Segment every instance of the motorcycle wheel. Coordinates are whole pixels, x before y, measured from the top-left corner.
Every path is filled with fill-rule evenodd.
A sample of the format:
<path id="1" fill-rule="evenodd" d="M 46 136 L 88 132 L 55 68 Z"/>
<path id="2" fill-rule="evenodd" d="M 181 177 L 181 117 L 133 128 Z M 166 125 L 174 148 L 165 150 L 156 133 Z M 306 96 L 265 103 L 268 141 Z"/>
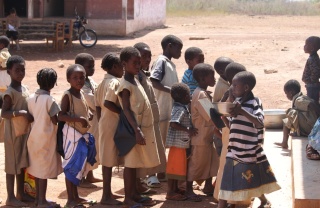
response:
<path id="1" fill-rule="evenodd" d="M 90 29 L 85 29 L 87 30 L 83 30 L 79 35 L 79 40 L 81 45 L 86 48 L 90 48 L 96 45 L 98 39 L 96 34 L 94 30 Z"/>

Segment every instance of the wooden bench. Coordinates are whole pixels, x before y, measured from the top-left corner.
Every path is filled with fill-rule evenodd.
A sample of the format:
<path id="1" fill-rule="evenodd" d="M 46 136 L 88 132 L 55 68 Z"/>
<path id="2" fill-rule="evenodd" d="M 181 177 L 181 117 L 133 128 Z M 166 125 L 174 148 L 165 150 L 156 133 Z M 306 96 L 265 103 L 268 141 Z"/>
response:
<path id="1" fill-rule="evenodd" d="M 292 187 L 293 195 L 292 193 L 293 204 L 293 208 L 320 208 L 320 161 L 310 160 L 306 158 L 306 146 L 308 143 L 308 139 L 305 137 L 292 137 L 292 158 L 291 156 L 292 164 L 292 174 L 293 182 Z"/>

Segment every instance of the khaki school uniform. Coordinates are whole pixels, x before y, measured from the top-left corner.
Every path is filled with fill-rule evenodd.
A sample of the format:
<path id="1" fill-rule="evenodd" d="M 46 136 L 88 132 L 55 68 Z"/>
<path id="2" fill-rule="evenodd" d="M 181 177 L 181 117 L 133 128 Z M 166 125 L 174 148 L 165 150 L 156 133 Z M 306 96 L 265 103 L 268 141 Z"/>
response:
<path id="1" fill-rule="evenodd" d="M 151 106 L 153 118 L 153 123 L 156 141 L 158 152 L 159 157 L 160 161 L 160 165 L 157 166 L 153 168 L 145 169 L 137 169 L 137 177 L 140 178 L 157 173 L 161 173 L 166 171 L 166 160 L 165 149 L 161 135 L 160 131 L 159 120 L 159 109 L 158 104 L 155 97 L 154 90 L 150 81 L 144 72 L 140 71 L 139 74 L 139 80 L 147 96 Z"/>
<path id="2" fill-rule="evenodd" d="M 157 166 L 160 164 L 154 130 L 153 123 L 153 119 L 151 107 L 150 103 L 146 94 L 143 88 L 137 79 L 136 81 L 137 85 L 134 85 L 122 78 L 120 82 L 120 85 L 117 91 L 118 96 L 125 88 L 130 92 L 130 106 L 137 124 L 139 125 L 145 137 L 146 145 L 142 145 L 136 144 L 124 157 L 124 167 L 135 168 L 152 168 Z M 122 100 L 120 96 L 119 97 L 120 103 L 122 106 Z"/>
<path id="3" fill-rule="evenodd" d="M 228 82 L 229 81 L 224 80 L 223 78 L 219 77 L 219 78 L 216 85 L 215 84 L 215 88 L 213 96 L 213 102 L 219 102 L 225 93 L 229 89 L 230 85 Z"/>
<path id="4" fill-rule="evenodd" d="M 15 136 L 12 124 L 12 119 L 4 119 L 5 125 L 4 136 L 5 158 L 5 173 L 10 174 L 16 175 L 21 173 L 21 169 L 29 166 L 28 157 L 27 144 L 27 140 L 28 134 L 23 135 L 18 137 Z M 5 92 L 4 96 L 9 96 L 12 100 L 12 105 L 10 110 L 16 110 L 14 111 L 23 110 L 28 110 L 27 103 L 26 99 L 29 97 L 29 91 L 25 86 L 21 86 L 22 88 L 22 93 L 9 86 Z"/>
<path id="5" fill-rule="evenodd" d="M 216 176 L 218 170 L 219 164 L 219 158 L 213 143 L 214 127 L 212 123 L 211 119 L 202 106 L 199 101 L 201 99 L 210 99 L 206 92 L 199 87 L 195 89 L 192 97 L 191 106 L 191 115 L 193 126 L 198 129 L 198 135 L 191 137 L 191 153 L 190 158 L 188 162 L 188 170 L 187 179 L 188 181 L 203 180 Z"/>
<path id="6" fill-rule="evenodd" d="M 116 92 L 118 88 L 120 83 L 118 79 L 112 75 L 108 74 L 104 74 L 104 78 L 97 88 L 95 95 L 94 94 L 95 100 L 95 105 L 101 108 L 101 116 L 98 124 L 99 132 L 99 137 L 98 141 L 99 145 L 99 156 L 101 165 L 108 167 L 112 167 L 117 166 L 121 164 L 121 160 L 118 156 L 118 151 L 115 145 L 114 140 L 114 135 L 118 125 L 119 119 L 119 114 L 113 112 L 106 108 L 104 105 L 105 100 L 115 103 L 119 108 L 120 106 Z"/>
<path id="7" fill-rule="evenodd" d="M 31 95 L 27 101 L 30 114 L 34 117 L 34 121 L 29 135 L 27 145 L 28 149 L 29 161 L 30 165 L 27 169 L 28 173 L 36 177 L 41 179 L 45 179 L 56 178 L 62 171 L 61 157 L 56 150 L 57 140 L 57 125 L 54 125 L 51 120 L 51 117 L 58 114 L 60 111 L 60 107 L 56 102 L 53 97 L 51 97 L 47 91 L 41 90 L 37 90 L 36 93 Z"/>

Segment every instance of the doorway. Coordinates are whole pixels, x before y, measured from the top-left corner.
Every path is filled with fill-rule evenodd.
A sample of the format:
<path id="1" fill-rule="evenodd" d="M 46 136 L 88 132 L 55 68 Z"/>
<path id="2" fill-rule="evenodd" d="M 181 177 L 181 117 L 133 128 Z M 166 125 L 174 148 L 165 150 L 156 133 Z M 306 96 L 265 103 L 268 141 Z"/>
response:
<path id="1" fill-rule="evenodd" d="M 17 13 L 17 16 L 22 17 L 27 17 L 27 0 L 4 0 L 4 16 L 6 16 L 10 14 L 10 10 L 13 8 L 15 8 Z"/>

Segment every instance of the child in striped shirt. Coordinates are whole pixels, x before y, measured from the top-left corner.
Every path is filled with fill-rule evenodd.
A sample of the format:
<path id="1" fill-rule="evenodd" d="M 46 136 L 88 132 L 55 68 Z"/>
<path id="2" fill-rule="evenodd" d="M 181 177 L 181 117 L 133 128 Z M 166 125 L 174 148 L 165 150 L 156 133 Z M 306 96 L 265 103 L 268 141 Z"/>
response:
<path id="1" fill-rule="evenodd" d="M 261 204 L 259 207 L 271 207 L 271 203 L 266 198 L 264 194 L 273 192 L 280 189 L 279 185 L 277 184 L 276 179 L 265 154 L 262 147 L 263 137 L 264 117 L 261 100 L 253 95 L 252 90 L 256 83 L 255 77 L 251 72 L 243 71 L 235 75 L 232 81 L 232 93 L 235 98 L 235 107 L 230 109 L 230 116 L 229 120 L 225 120 L 230 129 L 228 151 L 219 194 L 219 203 L 218 208 L 222 208 L 227 207 L 227 200 L 238 201 L 246 201 L 253 197 L 259 197 Z"/>

